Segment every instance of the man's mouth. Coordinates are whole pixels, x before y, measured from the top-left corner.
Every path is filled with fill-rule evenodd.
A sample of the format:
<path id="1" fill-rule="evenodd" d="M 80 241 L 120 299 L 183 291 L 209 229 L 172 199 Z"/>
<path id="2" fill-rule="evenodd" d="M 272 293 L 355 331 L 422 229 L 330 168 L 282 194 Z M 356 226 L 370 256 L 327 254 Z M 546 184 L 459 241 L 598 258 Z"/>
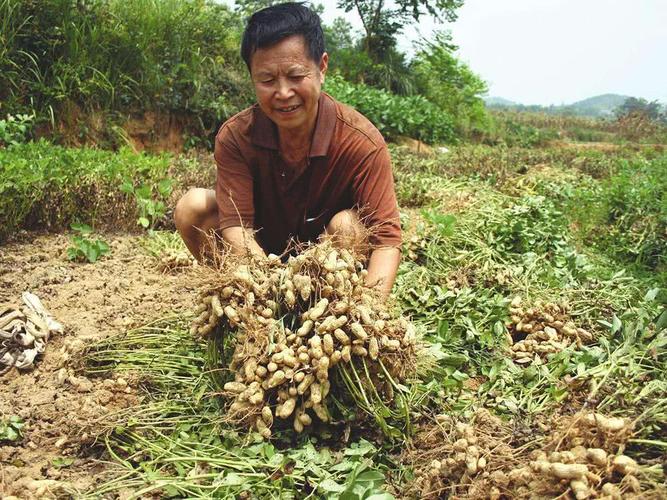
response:
<path id="1" fill-rule="evenodd" d="M 298 105 L 293 105 L 295 106 L 291 106 L 278 108 L 278 111 L 282 113 L 289 113 L 295 110 L 300 106 Z"/>

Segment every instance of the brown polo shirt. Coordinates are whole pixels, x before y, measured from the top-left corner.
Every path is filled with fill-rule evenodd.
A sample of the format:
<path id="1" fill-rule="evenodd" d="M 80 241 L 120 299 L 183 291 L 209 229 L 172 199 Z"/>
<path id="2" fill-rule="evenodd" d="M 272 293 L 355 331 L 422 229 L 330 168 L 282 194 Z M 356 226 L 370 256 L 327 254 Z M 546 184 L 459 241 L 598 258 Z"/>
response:
<path id="1" fill-rule="evenodd" d="M 401 247 L 401 233 L 389 153 L 383 138 L 377 129 L 360 113 L 322 92 L 318 105 L 318 114 L 307 165 L 293 170 L 284 161 L 279 153 L 279 140 L 276 126 L 256 105 L 237 114 L 224 123 L 217 134 L 215 144 L 215 158 L 217 165 L 216 193 L 221 230 L 234 225 L 257 229 L 257 240 L 266 252 L 281 254 L 292 237 L 300 241 L 314 241 L 335 214 L 344 209 L 357 208 L 366 226 L 374 228 L 370 243 L 375 247 Z"/>

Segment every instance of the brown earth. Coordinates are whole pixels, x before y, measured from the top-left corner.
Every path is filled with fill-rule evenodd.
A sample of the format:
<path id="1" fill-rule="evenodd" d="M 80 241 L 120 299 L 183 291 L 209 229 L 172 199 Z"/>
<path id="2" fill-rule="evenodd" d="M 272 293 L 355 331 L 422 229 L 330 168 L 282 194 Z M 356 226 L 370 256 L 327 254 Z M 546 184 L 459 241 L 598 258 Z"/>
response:
<path id="1" fill-rule="evenodd" d="M 0 497 L 14 495 L 20 498 L 43 498 L 55 495 L 75 496 L 97 482 L 110 465 L 101 461 L 106 458 L 103 444 L 96 443 L 87 430 L 94 428 L 95 422 L 111 412 L 139 403 L 143 396 L 131 383 L 121 378 L 89 379 L 76 372 L 80 352 L 96 340 L 189 308 L 194 300 L 195 290 L 189 269 L 164 275 L 158 268 L 158 261 L 140 246 L 140 236 L 109 234 L 101 236 L 111 245 L 111 253 L 94 264 L 72 263 L 65 257 L 70 238 L 65 234 L 52 235 L 24 233 L 14 242 L 0 247 L 0 305 L 20 303 L 23 290 L 38 294 L 47 309 L 64 327 L 64 332 L 51 338 L 44 354 L 34 369 L 20 372 L 14 369 L 0 378 L 0 421 L 17 414 L 25 423 L 22 439 L 17 442 L 0 442 Z"/>

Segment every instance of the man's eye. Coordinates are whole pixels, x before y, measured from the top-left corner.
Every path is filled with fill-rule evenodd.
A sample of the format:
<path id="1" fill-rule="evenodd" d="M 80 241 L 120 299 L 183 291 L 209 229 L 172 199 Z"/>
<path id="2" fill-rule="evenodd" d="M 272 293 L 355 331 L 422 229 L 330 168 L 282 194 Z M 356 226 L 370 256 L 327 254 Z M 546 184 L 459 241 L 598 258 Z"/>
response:
<path id="1" fill-rule="evenodd" d="M 262 82 L 260 83 L 267 84 L 272 83 L 273 81 L 273 79 L 265 79 L 260 81 Z"/>
<path id="2" fill-rule="evenodd" d="M 291 78 L 289 79 L 296 80 L 301 80 L 305 78 L 305 75 L 293 75 L 289 77 Z"/>

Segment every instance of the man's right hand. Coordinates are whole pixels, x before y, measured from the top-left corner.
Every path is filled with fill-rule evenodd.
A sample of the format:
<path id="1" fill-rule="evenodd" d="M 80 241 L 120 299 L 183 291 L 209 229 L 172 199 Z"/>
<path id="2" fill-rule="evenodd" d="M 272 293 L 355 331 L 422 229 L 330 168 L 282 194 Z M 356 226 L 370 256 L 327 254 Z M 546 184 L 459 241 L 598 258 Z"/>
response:
<path id="1" fill-rule="evenodd" d="M 249 253 L 260 257 L 266 257 L 266 253 L 257 242 L 252 232 L 251 231 L 240 226 L 232 226 L 222 230 L 221 233 L 223 240 L 231 246 L 232 253 L 237 254 L 245 254 Z"/>

